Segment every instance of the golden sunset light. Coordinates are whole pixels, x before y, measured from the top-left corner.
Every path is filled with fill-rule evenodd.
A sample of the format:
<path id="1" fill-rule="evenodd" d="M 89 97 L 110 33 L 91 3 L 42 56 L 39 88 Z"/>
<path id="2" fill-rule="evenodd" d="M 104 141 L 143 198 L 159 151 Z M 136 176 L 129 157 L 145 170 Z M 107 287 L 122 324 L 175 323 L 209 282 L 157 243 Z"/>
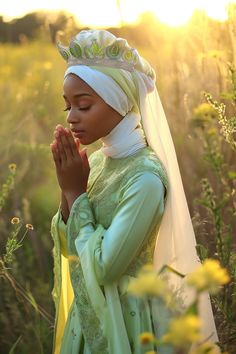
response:
<path id="1" fill-rule="evenodd" d="M 39 353 L 62 354 L 95 353 L 123 354 L 148 353 L 234 354 L 236 346 L 236 125 L 236 0 L 0 0 L 0 238 L 1 242 L 0 263 L 1 284 L 0 319 L 0 353 Z"/>
<path id="2" fill-rule="evenodd" d="M 173 26 L 181 25 L 187 22 L 195 10 L 204 10 L 208 16 L 218 20 L 223 21 L 227 19 L 227 6 L 236 1 L 224 0 L 215 1 L 213 0 L 179 0 L 178 2 L 173 0 L 145 0 L 99 0 L 101 1 L 91 0 L 84 1 L 80 0 L 60 0 L 56 2 L 50 2 L 46 0 L 37 1 L 33 2 L 28 0 L 21 2 L 12 0 L 4 2 L 0 5 L 0 13 L 6 20 L 10 20 L 15 17 L 20 17 L 29 12 L 44 10 L 54 11 L 63 10 L 70 12 L 77 18 L 79 23 L 93 27 L 114 26 L 119 26 L 121 22 L 130 23 L 137 21 L 139 16 L 144 12 L 151 12 L 163 23 Z"/>

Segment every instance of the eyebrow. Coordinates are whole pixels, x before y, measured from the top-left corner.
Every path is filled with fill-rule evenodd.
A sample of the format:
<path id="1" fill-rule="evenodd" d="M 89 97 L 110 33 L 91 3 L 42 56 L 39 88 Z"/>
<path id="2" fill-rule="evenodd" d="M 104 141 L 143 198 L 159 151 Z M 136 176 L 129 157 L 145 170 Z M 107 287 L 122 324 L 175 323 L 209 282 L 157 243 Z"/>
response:
<path id="1" fill-rule="evenodd" d="M 93 96 L 87 93 L 79 93 L 81 94 L 76 94 L 72 97 L 75 98 L 77 98 L 83 96 Z M 63 96 L 66 100 L 68 98 L 63 94 Z"/>

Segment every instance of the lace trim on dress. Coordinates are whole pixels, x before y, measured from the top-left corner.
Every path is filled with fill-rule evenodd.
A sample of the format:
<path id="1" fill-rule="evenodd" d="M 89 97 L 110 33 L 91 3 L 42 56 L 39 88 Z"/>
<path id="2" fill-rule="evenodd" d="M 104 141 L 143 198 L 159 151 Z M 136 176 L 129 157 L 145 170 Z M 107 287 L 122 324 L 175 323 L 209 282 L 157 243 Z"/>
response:
<path id="1" fill-rule="evenodd" d="M 67 242 L 69 258 L 70 274 L 72 285 L 74 290 L 75 302 L 77 307 L 81 329 L 83 333 L 85 340 L 87 344 L 90 349 L 91 353 L 99 353 L 108 354 L 108 343 L 101 329 L 101 324 L 94 310 L 87 290 L 82 268 L 78 254 L 76 250 L 75 244 L 75 240 L 78 234 L 78 228 L 84 224 L 89 222 L 92 215 L 92 212 L 89 216 L 87 203 L 85 199 L 82 199 L 80 203 L 79 210 L 80 219 L 83 218 L 80 221 L 80 225 L 72 223 L 70 225 L 70 235 Z M 88 216 L 89 220 L 85 221 L 85 216 Z"/>

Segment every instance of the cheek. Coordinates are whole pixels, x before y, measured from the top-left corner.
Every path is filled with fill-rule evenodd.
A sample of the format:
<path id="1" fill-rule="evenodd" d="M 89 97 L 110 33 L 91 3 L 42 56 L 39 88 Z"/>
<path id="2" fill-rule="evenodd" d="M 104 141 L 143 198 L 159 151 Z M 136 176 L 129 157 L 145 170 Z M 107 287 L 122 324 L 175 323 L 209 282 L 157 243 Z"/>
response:
<path id="1" fill-rule="evenodd" d="M 94 108 L 91 112 L 90 118 L 89 120 L 90 124 L 90 128 L 94 128 L 98 131 L 105 130 L 103 129 L 110 125 L 109 124 L 110 119 L 109 118 L 109 114 L 107 110 L 105 109 L 98 108 L 94 107 Z"/>

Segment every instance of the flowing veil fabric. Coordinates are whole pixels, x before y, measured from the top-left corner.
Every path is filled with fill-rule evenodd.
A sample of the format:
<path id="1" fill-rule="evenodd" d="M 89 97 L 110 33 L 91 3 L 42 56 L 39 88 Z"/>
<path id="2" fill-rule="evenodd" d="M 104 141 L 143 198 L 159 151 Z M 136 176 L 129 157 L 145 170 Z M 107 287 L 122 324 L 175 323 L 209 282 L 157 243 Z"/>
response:
<path id="1" fill-rule="evenodd" d="M 196 242 L 195 235 L 187 203 L 180 172 L 174 145 L 166 117 L 158 92 L 156 87 L 148 87 L 147 80 L 142 74 L 135 72 L 135 78 L 138 85 L 140 97 L 140 107 L 143 127 L 148 143 L 152 148 L 163 163 L 166 169 L 169 179 L 169 190 L 165 210 L 160 227 L 158 231 L 154 255 L 154 266 L 156 270 L 160 270 L 163 265 L 167 264 L 183 274 L 187 274 L 194 270 L 201 263 L 195 248 Z M 209 295 L 205 291 L 200 298 L 199 314 L 203 324 L 202 329 L 202 334 L 204 338 L 211 336 L 209 340 L 216 343 L 218 339 Z M 188 288 L 181 277 L 171 273 L 169 277 L 170 284 L 177 290 L 181 290 L 181 295 L 186 305 L 190 304 L 193 299 L 194 294 L 192 289 Z M 158 315 L 153 313 L 154 318 Z M 154 331 L 158 332 L 157 327 Z"/>

